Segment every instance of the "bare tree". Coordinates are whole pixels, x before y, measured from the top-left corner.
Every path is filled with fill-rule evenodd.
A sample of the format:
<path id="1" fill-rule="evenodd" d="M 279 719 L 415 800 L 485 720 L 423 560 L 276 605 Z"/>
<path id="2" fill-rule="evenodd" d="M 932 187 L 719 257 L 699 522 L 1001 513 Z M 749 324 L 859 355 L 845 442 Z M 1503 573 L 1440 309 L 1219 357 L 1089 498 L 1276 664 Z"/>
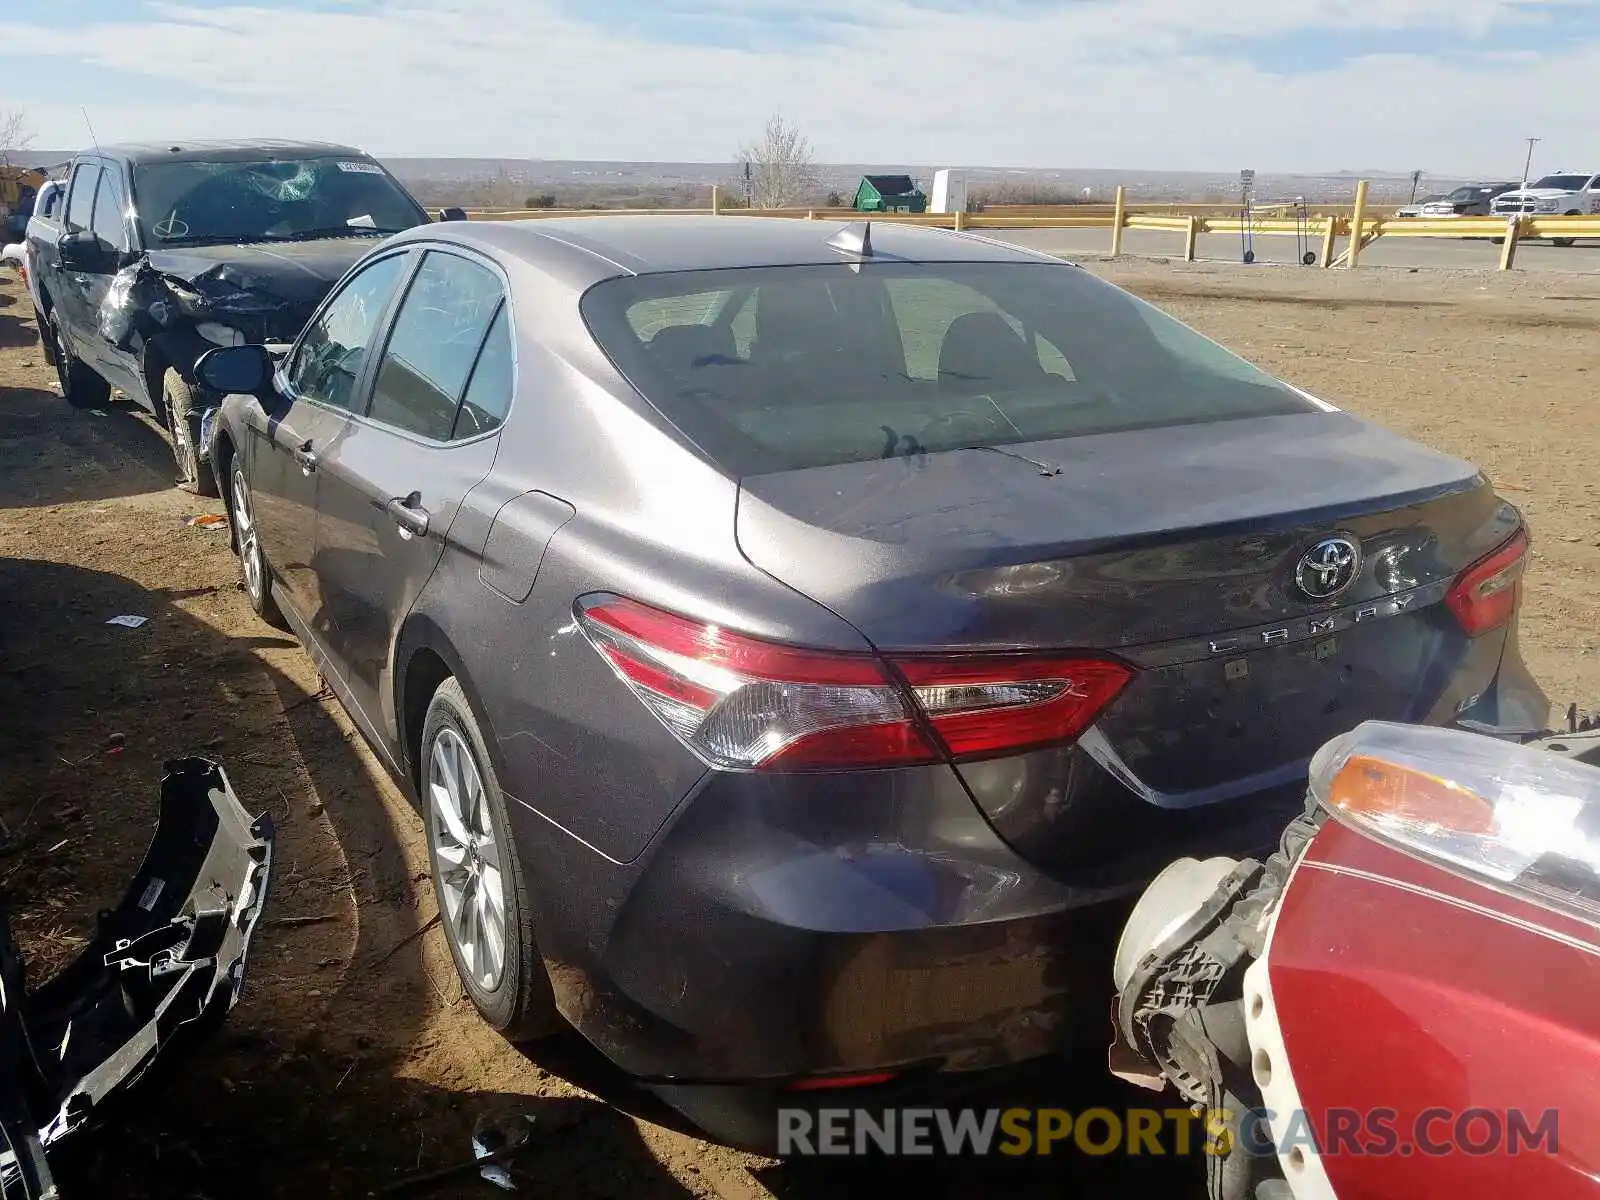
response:
<path id="1" fill-rule="evenodd" d="M 13 165 L 13 157 L 27 150 L 32 143 L 35 136 L 28 123 L 25 110 L 0 110 L 0 165 Z"/>
<path id="2" fill-rule="evenodd" d="M 751 206 L 758 208 L 777 208 L 798 206 L 811 197 L 820 185 L 813 147 L 809 138 L 780 114 L 773 114 L 767 121 L 763 135 L 758 141 L 740 146 L 736 161 L 748 174 Z"/>

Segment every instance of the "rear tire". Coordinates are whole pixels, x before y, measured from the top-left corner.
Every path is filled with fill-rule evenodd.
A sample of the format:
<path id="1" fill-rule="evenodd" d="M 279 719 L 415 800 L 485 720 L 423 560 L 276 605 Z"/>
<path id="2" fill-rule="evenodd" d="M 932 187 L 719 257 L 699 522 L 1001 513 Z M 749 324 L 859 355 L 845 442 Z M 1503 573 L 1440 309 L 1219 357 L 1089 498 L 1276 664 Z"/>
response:
<path id="1" fill-rule="evenodd" d="M 213 497 L 218 495 L 217 481 L 210 464 L 202 460 L 197 446 L 192 422 L 195 406 L 194 387 L 173 368 L 168 368 L 163 375 L 161 410 L 165 417 L 178 475 L 177 487 L 196 496 Z"/>
<path id="2" fill-rule="evenodd" d="M 54 352 L 54 363 L 63 397 L 69 405 L 79 408 L 94 408 L 106 404 L 110 397 L 110 386 L 74 355 L 63 333 L 58 311 L 53 308 L 48 317 L 47 324 Z"/>
<path id="3" fill-rule="evenodd" d="M 485 1021 L 512 1041 L 525 1040 L 554 1034 L 564 1028 L 531 927 L 532 904 L 522 864 L 513 842 L 503 797 L 482 735 L 460 684 L 451 676 L 438 687 L 426 713 L 420 745 L 419 791 L 440 918 L 462 986 Z"/>

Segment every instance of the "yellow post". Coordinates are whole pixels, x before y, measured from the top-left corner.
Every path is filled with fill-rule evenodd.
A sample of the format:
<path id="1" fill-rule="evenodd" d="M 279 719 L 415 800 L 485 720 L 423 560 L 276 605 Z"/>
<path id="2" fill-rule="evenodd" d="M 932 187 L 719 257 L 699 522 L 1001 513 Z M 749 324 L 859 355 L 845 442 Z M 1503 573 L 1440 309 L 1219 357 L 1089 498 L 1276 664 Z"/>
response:
<path id="1" fill-rule="evenodd" d="M 1517 215 L 1508 218 L 1506 234 L 1502 248 L 1499 270 L 1506 271 L 1512 269 L 1521 235 L 1522 221 Z"/>
<path id="2" fill-rule="evenodd" d="M 1363 229 L 1369 186 L 1368 181 L 1360 180 L 1357 185 L 1351 222 L 1350 239 L 1347 255 L 1346 266 L 1351 269 L 1357 268 L 1362 245 Z"/>
<path id="3" fill-rule="evenodd" d="M 1336 243 L 1339 220 L 1335 214 L 1329 214 L 1327 218 L 1327 225 L 1324 235 L 1320 265 L 1323 269 L 1332 266 Z"/>
<path id="4" fill-rule="evenodd" d="M 954 218 L 954 230 L 960 232 L 964 230 L 965 226 L 965 210 L 956 210 Z"/>
<path id="5" fill-rule="evenodd" d="M 1114 218 L 1110 254 L 1114 257 L 1120 255 L 1122 244 L 1124 223 L 1126 218 L 1125 187 L 1118 185 L 1115 195 Z"/>
<path id="6" fill-rule="evenodd" d="M 711 209 L 713 215 L 720 215 L 720 194 L 718 185 L 713 184 L 711 190 Z"/>
<path id="7" fill-rule="evenodd" d="M 1190 262 L 1195 261 L 1196 255 L 1197 239 L 1199 231 L 1199 218 L 1191 214 L 1187 220 L 1187 225 L 1185 243 L 1185 261 Z"/>

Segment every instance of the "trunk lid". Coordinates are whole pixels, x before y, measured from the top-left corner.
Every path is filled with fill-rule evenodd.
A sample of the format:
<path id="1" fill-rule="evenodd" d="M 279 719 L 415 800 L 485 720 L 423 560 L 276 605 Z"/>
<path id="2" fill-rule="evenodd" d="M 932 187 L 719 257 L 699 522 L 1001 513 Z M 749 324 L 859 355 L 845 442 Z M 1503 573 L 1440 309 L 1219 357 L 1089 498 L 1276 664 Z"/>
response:
<path id="1" fill-rule="evenodd" d="M 748 477 L 742 481 L 737 522 L 739 545 L 754 564 L 837 612 L 882 650 L 1081 650 L 1111 653 L 1139 667 L 1139 674 L 1085 738 L 1083 746 L 1150 801 L 1176 807 L 1284 784 L 1323 741 L 1364 718 L 1416 719 L 1436 704 L 1468 642 L 1441 603 L 1454 576 L 1512 535 L 1519 519 L 1475 468 L 1342 412 L 1330 411 L 1097 435 L 985 451 L 965 450 Z M 1359 548 L 1359 563 L 1345 589 L 1319 600 L 1301 585 L 1322 578 L 1301 563 L 1340 536 Z M 1062 470 L 1047 476 L 1029 458 Z"/>

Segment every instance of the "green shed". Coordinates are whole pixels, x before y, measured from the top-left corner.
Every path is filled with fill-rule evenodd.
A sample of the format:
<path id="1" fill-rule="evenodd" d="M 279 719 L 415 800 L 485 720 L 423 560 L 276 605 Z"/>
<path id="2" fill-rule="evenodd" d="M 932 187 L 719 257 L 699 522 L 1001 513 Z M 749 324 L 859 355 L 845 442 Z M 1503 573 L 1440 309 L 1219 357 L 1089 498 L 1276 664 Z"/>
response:
<path id="1" fill-rule="evenodd" d="M 924 213 L 927 208 L 927 198 L 910 176 L 903 175 L 867 175 L 861 179 L 852 207 L 858 211 Z"/>

